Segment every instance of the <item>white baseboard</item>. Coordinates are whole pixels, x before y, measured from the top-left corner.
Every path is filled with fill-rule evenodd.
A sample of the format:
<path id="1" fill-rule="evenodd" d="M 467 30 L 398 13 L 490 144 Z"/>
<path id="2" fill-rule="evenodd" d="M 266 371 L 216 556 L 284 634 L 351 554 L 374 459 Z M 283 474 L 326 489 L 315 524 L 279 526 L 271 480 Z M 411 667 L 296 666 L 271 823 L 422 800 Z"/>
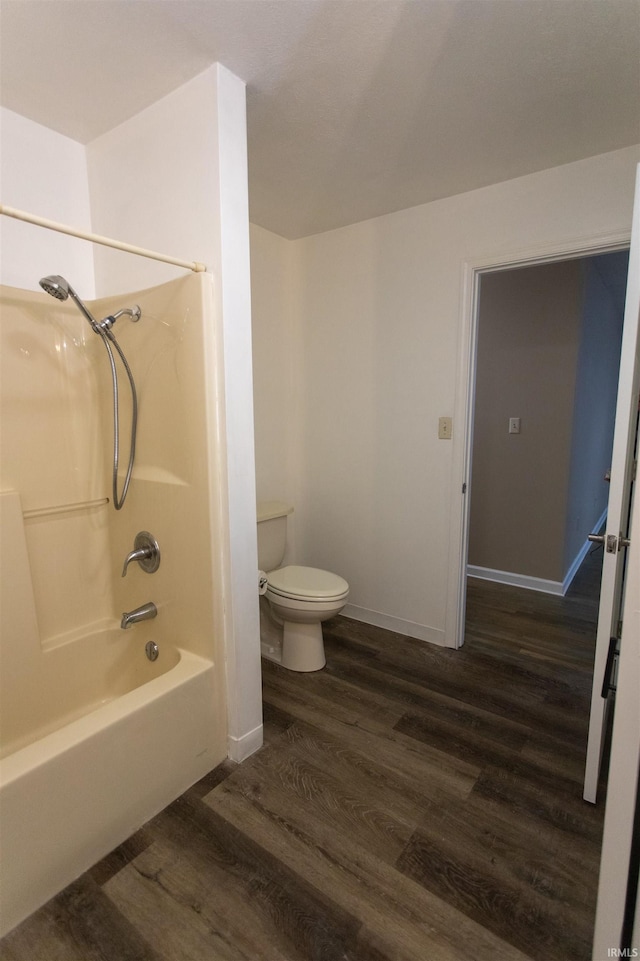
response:
<path id="1" fill-rule="evenodd" d="M 562 589 L 563 596 L 567 592 L 576 574 L 590 549 L 593 545 L 587 539 L 573 561 L 566 574 L 562 584 L 563 590 Z"/>
<path id="2" fill-rule="evenodd" d="M 261 657 L 265 658 L 276 663 L 281 663 L 282 657 L 282 651 L 281 647 L 275 647 L 275 646 L 261 641 Z"/>
<path id="3" fill-rule="evenodd" d="M 257 728 L 238 738 L 228 735 L 228 756 L 230 760 L 240 763 L 250 756 L 262 747 L 263 741 L 263 726 L 261 723 Z"/>
<path id="4" fill-rule="evenodd" d="M 567 592 L 577 572 L 592 546 L 592 542 L 587 539 L 582 546 L 568 570 L 563 582 L 563 595 Z M 607 507 L 605 509 L 593 528 L 594 532 L 599 532 L 607 520 Z"/>
<path id="5" fill-rule="evenodd" d="M 524 588 L 560 596 L 565 596 L 576 574 L 592 545 L 589 540 L 586 539 L 569 568 L 562 582 L 543 579 L 515 573 L 485 568 L 473 565 L 467 565 L 467 571 L 468 576 Z M 596 531 L 600 530 L 606 521 L 607 513 L 606 509 L 594 527 Z"/>
<path id="6" fill-rule="evenodd" d="M 419 624 L 390 615 L 349 604 L 347 604 L 341 612 L 343 616 L 415 638 L 433 643 L 439 646 L 445 646 L 444 631 Z"/>
<path id="7" fill-rule="evenodd" d="M 485 568 L 472 565 L 467 565 L 467 576 L 537 591 L 562 596 L 564 592 L 562 582 L 543 579 L 515 573 Z"/>

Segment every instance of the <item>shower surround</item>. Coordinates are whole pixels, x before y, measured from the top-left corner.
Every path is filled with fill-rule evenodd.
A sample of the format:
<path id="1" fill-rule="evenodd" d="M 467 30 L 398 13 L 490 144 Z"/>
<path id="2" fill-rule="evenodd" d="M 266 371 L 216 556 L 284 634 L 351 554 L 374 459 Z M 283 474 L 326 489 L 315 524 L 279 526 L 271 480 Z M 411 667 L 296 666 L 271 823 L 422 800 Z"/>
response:
<path id="1" fill-rule="evenodd" d="M 1 934 L 6 932 L 228 755 L 222 590 L 222 489 L 217 410 L 217 365 L 205 330 L 214 329 L 212 277 L 191 275 L 156 288 L 90 303 L 99 318 L 133 302 L 143 309 L 140 323 L 118 320 L 118 336 L 138 383 L 139 409 L 136 463 L 127 502 L 118 513 L 111 503 L 112 406 L 109 369 L 102 345 L 73 305 L 52 302 L 46 295 L 2 287 L 1 370 L 2 456 L 0 510 L 2 553 L 0 732 L 2 736 L 0 771 Z M 123 579 L 122 565 L 140 530 L 153 532 L 163 555 L 158 571 L 149 575 L 133 563 Z M 121 631 L 120 615 L 152 600 L 159 616 Z M 126 445 L 131 403 L 122 391 L 121 423 Z M 155 641 L 161 654 L 153 663 L 145 655 L 146 641 Z"/>

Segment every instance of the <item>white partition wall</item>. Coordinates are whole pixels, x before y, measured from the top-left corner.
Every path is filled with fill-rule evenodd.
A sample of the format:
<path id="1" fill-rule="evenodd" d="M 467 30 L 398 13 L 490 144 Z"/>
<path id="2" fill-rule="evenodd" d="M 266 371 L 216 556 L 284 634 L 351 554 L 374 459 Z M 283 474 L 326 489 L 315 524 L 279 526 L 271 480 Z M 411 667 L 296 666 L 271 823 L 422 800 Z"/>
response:
<path id="1" fill-rule="evenodd" d="M 259 632 L 256 580 L 257 563 L 253 434 L 245 97 L 244 84 L 222 66 L 215 65 L 126 122 L 87 145 L 87 152 L 93 229 L 104 234 L 206 264 L 214 276 L 215 329 L 207 331 L 205 349 L 209 371 L 209 415 L 212 438 L 221 454 L 218 490 L 211 491 L 220 525 L 214 548 L 219 560 L 224 596 L 219 598 L 220 626 L 227 638 L 227 677 L 229 688 L 229 754 L 239 761 L 262 744 Z M 179 270 L 103 248 L 96 248 L 96 280 L 98 292 L 131 289 L 175 277 Z"/>
<path id="2" fill-rule="evenodd" d="M 245 94 L 244 83 L 218 64 L 85 147 L 7 110 L 2 110 L 2 202 L 43 217 L 185 259 L 204 261 L 214 276 L 215 324 L 206 337 L 210 434 L 222 456 L 211 504 L 220 522 L 214 545 L 222 581 L 219 591 L 220 629 L 226 635 L 228 681 L 230 690 L 229 751 L 238 761 L 260 745 L 262 736 L 258 607 L 255 587 L 257 567 L 252 392 Z M 52 273 L 66 274 L 84 299 L 138 289 L 179 277 L 183 270 L 99 246 L 1 217 L 4 246 L 2 281 L 37 291 L 39 277 Z"/>
<path id="3" fill-rule="evenodd" d="M 91 222 L 85 150 L 81 144 L 0 106 L 0 178 L 2 203 L 59 222 L 72 224 L 81 229 L 91 230 Z M 73 283 L 82 296 L 90 299 L 95 293 L 94 268 L 92 246 L 69 237 L 0 216 L 0 233 L 2 249 L 0 264 L 0 281 L 5 285 L 31 290 L 39 290 L 38 279 L 54 272 L 74 278 Z"/>

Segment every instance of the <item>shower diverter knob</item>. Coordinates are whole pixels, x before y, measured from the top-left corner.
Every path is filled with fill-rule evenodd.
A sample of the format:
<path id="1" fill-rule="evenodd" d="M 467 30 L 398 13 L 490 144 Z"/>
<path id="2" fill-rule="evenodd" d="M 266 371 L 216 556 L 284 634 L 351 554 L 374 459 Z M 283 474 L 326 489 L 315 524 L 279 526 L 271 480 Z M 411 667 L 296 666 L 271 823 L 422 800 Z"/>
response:
<path id="1" fill-rule="evenodd" d="M 141 531 L 136 535 L 134 543 L 134 550 L 127 555 L 122 572 L 122 577 L 126 576 L 128 566 L 130 562 L 136 561 L 145 573 L 154 573 L 158 568 L 160 564 L 160 550 L 157 542 L 153 536 L 147 531 Z"/>

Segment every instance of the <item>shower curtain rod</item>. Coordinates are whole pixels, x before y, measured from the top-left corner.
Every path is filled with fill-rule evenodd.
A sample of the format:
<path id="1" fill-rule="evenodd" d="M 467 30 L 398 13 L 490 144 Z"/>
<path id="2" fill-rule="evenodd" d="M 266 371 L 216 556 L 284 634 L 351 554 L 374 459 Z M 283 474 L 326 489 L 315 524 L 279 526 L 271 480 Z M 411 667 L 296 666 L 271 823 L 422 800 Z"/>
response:
<path id="1" fill-rule="evenodd" d="M 95 243 L 138 255 L 190 270 L 194 272 L 206 272 L 206 266 L 202 263 L 185 261 L 174 258 L 143 248 L 84 231 L 13 208 L 0 204 L 0 214 L 38 226 L 42 227 Z"/>

